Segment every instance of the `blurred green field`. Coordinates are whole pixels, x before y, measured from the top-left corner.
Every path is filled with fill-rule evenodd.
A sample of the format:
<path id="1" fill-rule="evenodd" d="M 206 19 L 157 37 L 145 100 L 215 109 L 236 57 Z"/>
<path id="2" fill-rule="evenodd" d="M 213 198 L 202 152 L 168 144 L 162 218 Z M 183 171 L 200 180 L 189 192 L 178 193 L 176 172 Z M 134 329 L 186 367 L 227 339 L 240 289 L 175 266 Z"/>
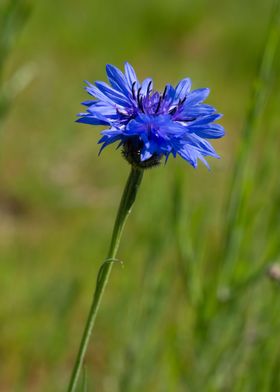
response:
<path id="1" fill-rule="evenodd" d="M 67 385 L 90 303 L 98 269 L 106 254 L 116 212 L 129 167 L 114 147 L 106 149 L 98 158 L 98 129 L 73 122 L 86 96 L 82 80 L 104 80 L 106 62 L 123 67 L 124 60 L 132 63 L 141 79 L 151 75 L 160 90 L 166 82 L 176 83 L 186 75 L 192 78 L 194 88 L 211 87 L 209 101 L 225 116 L 221 121 L 227 132 L 226 138 L 213 143 L 223 159 L 210 161 L 211 172 L 201 165 L 196 171 L 182 160 L 170 159 L 167 165 L 146 172 L 136 204 L 127 224 L 119 253 L 125 267 L 115 265 L 100 311 L 86 362 L 87 391 L 110 392 L 223 392 L 280 391 L 280 283 L 268 277 L 267 270 L 272 263 L 280 263 L 280 209 L 279 150 L 280 50 L 278 46 L 272 70 L 263 86 L 264 96 L 249 138 L 244 127 L 261 54 L 266 41 L 272 3 L 262 1 L 144 0 L 132 3 L 127 0 L 100 2 L 64 0 L 54 3 L 46 1 L 0 0 L 0 311 L 0 391 L 64 391 Z"/>

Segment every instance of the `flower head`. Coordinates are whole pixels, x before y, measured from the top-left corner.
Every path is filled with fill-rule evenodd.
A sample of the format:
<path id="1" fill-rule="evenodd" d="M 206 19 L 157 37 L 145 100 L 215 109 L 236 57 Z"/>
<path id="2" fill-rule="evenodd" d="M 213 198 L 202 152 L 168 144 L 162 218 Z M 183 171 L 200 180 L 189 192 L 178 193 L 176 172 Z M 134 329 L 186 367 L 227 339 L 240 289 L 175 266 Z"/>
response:
<path id="1" fill-rule="evenodd" d="M 87 82 L 86 91 L 96 99 L 83 102 L 87 109 L 85 113 L 80 113 L 78 122 L 96 125 L 103 125 L 108 128 L 101 132 L 102 136 L 99 141 L 102 145 L 101 150 L 108 145 L 119 141 L 118 147 L 122 146 L 123 155 L 131 164 L 143 168 L 156 165 L 164 156 L 167 160 L 171 153 L 175 158 L 177 154 L 187 161 L 196 169 L 198 158 L 208 167 L 204 156 L 219 157 L 207 139 L 221 138 L 224 134 L 224 130 L 222 126 L 214 122 L 222 116 L 217 113 L 215 108 L 202 102 L 206 99 L 209 93 L 209 88 L 202 88 L 191 91 L 191 80 L 188 78 L 181 80 L 175 88 L 168 83 L 162 93 L 153 90 L 153 81 L 149 77 L 140 83 L 131 64 L 125 63 L 125 74 L 111 64 L 106 66 L 107 76 L 111 85 L 98 81 L 93 84 Z"/>

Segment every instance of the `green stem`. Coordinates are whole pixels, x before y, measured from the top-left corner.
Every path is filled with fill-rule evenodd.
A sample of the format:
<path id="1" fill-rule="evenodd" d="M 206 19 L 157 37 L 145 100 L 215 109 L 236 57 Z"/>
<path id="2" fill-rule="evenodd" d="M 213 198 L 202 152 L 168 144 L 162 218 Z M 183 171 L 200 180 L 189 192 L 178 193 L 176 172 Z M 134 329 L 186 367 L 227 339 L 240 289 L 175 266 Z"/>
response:
<path id="1" fill-rule="evenodd" d="M 76 390 L 78 379 L 89 342 L 92 331 L 98 311 L 105 288 L 107 284 L 112 267 L 114 261 L 118 250 L 123 229 L 127 218 L 130 212 L 136 197 L 139 186 L 143 176 L 143 170 L 136 168 L 132 166 L 131 171 L 124 190 L 116 218 L 108 254 L 106 259 L 99 269 L 93 300 L 88 316 L 77 356 L 68 389 L 68 392 L 72 392 Z"/>

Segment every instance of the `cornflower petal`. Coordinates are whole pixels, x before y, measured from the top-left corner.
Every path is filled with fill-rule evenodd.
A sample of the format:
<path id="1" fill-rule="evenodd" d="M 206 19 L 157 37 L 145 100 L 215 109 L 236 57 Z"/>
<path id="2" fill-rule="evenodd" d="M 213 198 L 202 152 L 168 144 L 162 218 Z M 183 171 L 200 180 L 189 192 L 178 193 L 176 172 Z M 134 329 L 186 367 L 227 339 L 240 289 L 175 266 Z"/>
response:
<path id="1" fill-rule="evenodd" d="M 138 85 L 139 87 L 139 82 L 137 78 L 136 74 L 132 66 L 127 62 L 125 64 L 125 74 L 127 81 L 128 84 L 131 89 L 134 83 L 135 84 L 137 89 Z"/>
<path id="2" fill-rule="evenodd" d="M 118 90 L 122 93 L 126 95 L 130 93 L 128 84 L 122 72 L 116 67 L 112 65 L 108 64 L 106 66 L 106 70 L 109 82 L 114 89 Z"/>

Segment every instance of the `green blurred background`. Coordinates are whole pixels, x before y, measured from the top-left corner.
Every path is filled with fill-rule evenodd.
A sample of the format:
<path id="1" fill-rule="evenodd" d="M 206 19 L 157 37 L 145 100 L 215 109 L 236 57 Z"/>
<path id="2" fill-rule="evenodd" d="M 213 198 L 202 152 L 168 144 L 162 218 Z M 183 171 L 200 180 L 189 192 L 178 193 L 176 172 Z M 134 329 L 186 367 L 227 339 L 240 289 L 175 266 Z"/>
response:
<path id="1" fill-rule="evenodd" d="M 280 262 L 279 116 L 280 58 L 278 47 L 271 72 L 260 87 L 264 93 L 253 126 L 244 126 L 250 105 L 251 93 L 267 34 L 272 6 L 272 1 L 141 0 L 137 1 L 16 1 L 0 0 L 0 356 L 0 391 L 64 391 L 67 384 L 89 307 L 98 269 L 105 256 L 117 207 L 130 168 L 117 151 L 109 147 L 98 157 L 98 128 L 74 123 L 75 116 L 81 109 L 80 102 L 87 99 L 82 80 L 104 80 L 106 62 L 122 67 L 125 60 L 134 66 L 140 78 L 154 77 L 156 88 L 162 89 L 166 82 L 176 83 L 187 75 L 192 78 L 194 88 L 211 87 L 209 100 L 224 116 L 221 122 L 227 130 L 226 137 L 213 143 L 223 159 L 211 161 L 211 172 L 201 165 L 196 171 L 181 159 L 170 159 L 168 165 L 146 172 L 137 202 L 127 225 L 119 253 L 125 267 L 115 266 L 100 312 L 86 361 L 87 391 L 120 392 L 280 391 L 280 282 L 267 276 L 267 266 Z M 250 138 L 244 135 L 250 127 Z"/>

